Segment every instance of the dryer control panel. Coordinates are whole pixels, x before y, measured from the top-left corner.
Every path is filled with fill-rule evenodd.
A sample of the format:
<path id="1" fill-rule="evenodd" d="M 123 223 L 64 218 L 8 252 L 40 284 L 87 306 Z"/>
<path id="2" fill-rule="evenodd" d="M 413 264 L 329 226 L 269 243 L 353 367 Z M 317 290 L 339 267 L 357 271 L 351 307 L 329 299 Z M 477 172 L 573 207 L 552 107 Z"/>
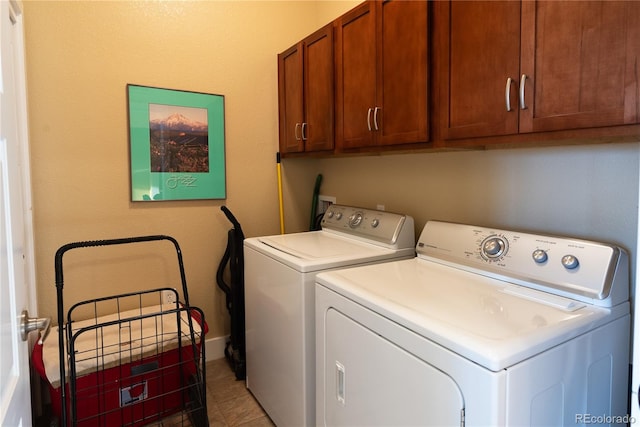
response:
<path id="1" fill-rule="evenodd" d="M 321 224 L 323 231 L 332 231 L 347 234 L 351 237 L 364 239 L 368 241 L 372 240 L 390 246 L 403 248 L 415 246 L 415 234 L 413 218 L 406 215 L 383 211 L 340 205 L 332 204 L 324 214 Z"/>
<path id="2" fill-rule="evenodd" d="M 418 256 L 527 287 L 599 305 L 607 306 L 628 300 L 628 257 L 625 251 L 617 246 L 572 238 L 535 234 L 430 220 L 424 228 L 417 245 Z M 620 282 L 613 293 L 612 289 L 616 280 Z"/>

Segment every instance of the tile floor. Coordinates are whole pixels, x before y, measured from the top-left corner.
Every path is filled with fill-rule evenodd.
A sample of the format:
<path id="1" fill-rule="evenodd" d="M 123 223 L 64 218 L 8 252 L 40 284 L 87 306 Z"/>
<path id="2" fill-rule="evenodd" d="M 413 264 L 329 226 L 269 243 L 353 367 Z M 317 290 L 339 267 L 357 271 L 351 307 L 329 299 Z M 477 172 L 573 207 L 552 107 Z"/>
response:
<path id="1" fill-rule="evenodd" d="M 223 358 L 207 362 L 206 369 L 207 403 L 210 427 L 273 427 L 274 425 L 250 392 L 246 389 L 244 381 L 237 381 L 225 358 Z"/>

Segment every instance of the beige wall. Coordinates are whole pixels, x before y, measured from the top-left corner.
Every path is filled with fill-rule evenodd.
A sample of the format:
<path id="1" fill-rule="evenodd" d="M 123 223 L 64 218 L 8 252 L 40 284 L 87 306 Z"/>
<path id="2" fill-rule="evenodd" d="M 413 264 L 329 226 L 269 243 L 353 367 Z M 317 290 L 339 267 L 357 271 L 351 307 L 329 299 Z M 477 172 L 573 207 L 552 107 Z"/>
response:
<path id="1" fill-rule="evenodd" d="M 228 318 L 221 294 L 215 284 L 215 270 L 226 245 L 227 232 L 231 225 L 218 208 L 225 203 L 240 221 L 247 236 L 279 232 L 275 155 L 277 148 L 277 54 L 351 6 L 351 2 L 291 2 L 249 1 L 168 2 L 26 1 L 24 7 L 37 275 L 38 314 L 55 316 L 54 252 L 67 242 L 151 234 L 167 234 L 176 238 L 182 246 L 191 301 L 204 309 L 214 337 L 228 333 Z M 128 83 L 225 95 L 227 200 L 147 203 L 130 203 L 126 89 Z M 65 302 L 88 297 L 92 292 L 103 295 L 141 288 L 144 281 L 156 285 L 175 285 L 178 279 L 172 269 L 176 264 L 170 253 L 161 257 L 131 254 L 123 249 L 109 253 L 113 261 L 104 261 L 107 252 L 93 251 L 65 259 Z M 103 269 L 89 272 L 95 264 Z M 84 258 L 99 257 L 99 263 Z"/>
<path id="2" fill-rule="evenodd" d="M 329 159 L 286 159 L 282 166 L 289 188 L 288 212 L 296 211 L 296 224 L 288 224 L 291 231 L 308 227 L 313 180 L 318 173 L 323 175 L 321 194 L 336 197 L 338 203 L 373 208 L 381 204 L 388 210 L 412 215 L 415 219 L 417 236 L 428 219 L 434 219 L 571 236 L 613 243 L 624 247 L 630 253 L 632 294 L 635 287 L 637 247 L 640 143 L 635 142 L 616 144 L 463 152 L 407 154 Z"/>
<path id="3" fill-rule="evenodd" d="M 50 2 L 29 1 L 25 3 L 25 18 L 39 315 L 55 314 L 53 255 L 58 246 L 71 241 L 159 233 L 173 235 L 182 245 L 191 301 L 204 309 L 214 337 L 228 333 L 228 320 L 221 293 L 215 286 L 215 269 L 225 247 L 229 223 L 218 208 L 224 203 L 235 213 L 248 237 L 279 232 L 275 154 L 277 150 L 277 54 L 359 2 L 354 1 L 284 2 L 272 1 L 242 2 Z M 466 152 L 407 154 L 329 159 L 285 159 L 282 163 L 286 232 L 302 231 L 308 228 L 312 190 L 317 173 L 323 173 L 322 194 L 337 196 L 338 202 L 371 207 L 384 203 L 385 209 L 414 215 L 417 233 L 428 219 L 441 219 L 582 236 L 622 244 L 635 259 L 638 212 L 639 143 L 628 144 Z M 129 83 L 226 95 L 226 129 L 227 201 L 130 203 L 125 85 Z M 65 295 L 85 299 L 88 287 L 100 292 L 137 288 L 124 281 L 176 282 L 170 258 L 117 252 L 115 261 L 98 263 L 103 271 L 117 274 L 111 281 L 102 281 L 102 273 L 88 272 L 91 260 L 69 258 L 69 278 L 65 277 Z M 74 278 L 84 290 L 70 289 Z"/>

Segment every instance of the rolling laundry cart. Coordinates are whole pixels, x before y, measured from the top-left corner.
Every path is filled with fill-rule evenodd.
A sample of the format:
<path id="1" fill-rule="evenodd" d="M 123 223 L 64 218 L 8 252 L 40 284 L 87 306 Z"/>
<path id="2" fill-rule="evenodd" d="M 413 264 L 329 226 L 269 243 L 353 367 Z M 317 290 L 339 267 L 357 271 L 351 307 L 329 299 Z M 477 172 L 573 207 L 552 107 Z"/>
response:
<path id="1" fill-rule="evenodd" d="M 206 404 L 205 347 L 202 342 L 208 329 L 201 309 L 190 306 L 181 251 L 177 241 L 171 237 L 160 235 L 73 243 L 60 247 L 55 256 L 55 268 L 57 296 L 58 335 L 52 334 L 35 346 L 32 358 L 36 369 L 49 384 L 53 411 L 59 418 L 62 426 L 186 426 L 205 427 L 209 425 Z M 175 247 L 181 280 L 183 301 L 179 301 L 178 291 L 170 288 L 158 288 L 88 300 L 77 303 L 64 314 L 63 295 L 63 255 L 71 249 L 150 242 L 163 240 L 171 242 Z"/>
<path id="2" fill-rule="evenodd" d="M 230 316 L 230 339 L 225 348 L 225 356 L 235 374 L 237 380 L 244 380 L 246 375 L 245 328 L 244 278 L 244 267 L 243 244 L 245 238 L 240 224 L 228 208 L 221 206 L 222 211 L 233 225 L 228 234 L 228 241 L 226 249 L 218 268 L 216 277 L 218 286 L 226 294 L 226 306 Z M 228 264 L 229 269 L 230 283 L 225 282 L 224 274 Z"/>

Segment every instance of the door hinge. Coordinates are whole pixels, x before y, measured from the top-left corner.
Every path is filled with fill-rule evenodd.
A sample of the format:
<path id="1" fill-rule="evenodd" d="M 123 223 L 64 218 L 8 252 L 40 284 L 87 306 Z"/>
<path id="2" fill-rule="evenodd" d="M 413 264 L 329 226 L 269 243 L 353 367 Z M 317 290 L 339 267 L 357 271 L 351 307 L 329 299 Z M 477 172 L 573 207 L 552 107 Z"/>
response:
<path id="1" fill-rule="evenodd" d="M 464 427 L 465 425 L 465 410 L 463 407 L 460 412 L 460 427 Z"/>

